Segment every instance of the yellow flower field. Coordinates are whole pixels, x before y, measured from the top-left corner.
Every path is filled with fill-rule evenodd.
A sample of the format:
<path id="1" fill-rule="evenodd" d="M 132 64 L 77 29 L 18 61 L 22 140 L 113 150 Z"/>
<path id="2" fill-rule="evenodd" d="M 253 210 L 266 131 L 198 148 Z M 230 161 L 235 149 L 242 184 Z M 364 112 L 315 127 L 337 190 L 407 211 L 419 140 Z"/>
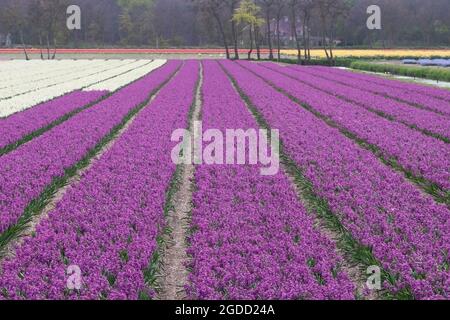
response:
<path id="1" fill-rule="evenodd" d="M 359 57 L 405 57 L 428 58 L 435 56 L 446 57 L 450 58 L 450 49 L 429 49 L 431 50 L 423 49 L 357 49 L 336 49 L 333 51 L 335 56 L 340 58 Z M 311 52 L 312 57 L 319 58 L 327 58 L 323 49 L 312 49 Z M 291 55 L 297 55 L 297 50 L 281 50 L 282 54 Z"/>

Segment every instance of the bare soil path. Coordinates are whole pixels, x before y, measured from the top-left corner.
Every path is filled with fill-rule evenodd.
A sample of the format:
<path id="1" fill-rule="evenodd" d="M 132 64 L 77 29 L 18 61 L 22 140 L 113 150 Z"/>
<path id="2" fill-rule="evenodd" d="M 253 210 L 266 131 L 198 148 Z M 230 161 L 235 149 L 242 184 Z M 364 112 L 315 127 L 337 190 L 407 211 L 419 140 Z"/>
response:
<path id="1" fill-rule="evenodd" d="M 158 300 L 183 300 L 187 299 L 185 287 L 188 282 L 189 272 L 187 268 L 187 263 L 189 262 L 187 238 L 190 227 L 190 215 L 193 208 L 192 199 L 193 195 L 194 183 L 195 166 L 190 164 L 188 165 L 184 164 L 179 168 L 180 172 L 177 190 L 173 198 L 172 209 L 169 211 L 167 219 L 167 227 L 170 232 L 165 235 L 161 271 L 159 278 L 159 289 Z M 203 71 L 201 66 L 200 71 L 200 79 L 198 85 L 191 119 L 190 120 L 190 128 L 193 128 L 193 122 L 200 120 L 201 106 L 201 91 L 203 80 Z"/>

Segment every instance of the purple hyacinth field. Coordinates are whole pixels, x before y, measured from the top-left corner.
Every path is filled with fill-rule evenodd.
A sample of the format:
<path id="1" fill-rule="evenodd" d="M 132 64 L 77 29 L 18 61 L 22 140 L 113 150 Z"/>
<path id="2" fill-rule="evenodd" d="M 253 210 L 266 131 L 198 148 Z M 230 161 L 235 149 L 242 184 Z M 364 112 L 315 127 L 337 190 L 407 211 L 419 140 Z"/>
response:
<path id="1" fill-rule="evenodd" d="M 58 61 L 58 66 L 29 61 L 29 76 L 13 75 L 10 70 L 26 67 L 17 62 L 0 61 L 0 300 L 398 300 L 450 300 L 450 91 L 337 68 L 266 62 L 205 59 L 185 60 L 108 60 Z"/>

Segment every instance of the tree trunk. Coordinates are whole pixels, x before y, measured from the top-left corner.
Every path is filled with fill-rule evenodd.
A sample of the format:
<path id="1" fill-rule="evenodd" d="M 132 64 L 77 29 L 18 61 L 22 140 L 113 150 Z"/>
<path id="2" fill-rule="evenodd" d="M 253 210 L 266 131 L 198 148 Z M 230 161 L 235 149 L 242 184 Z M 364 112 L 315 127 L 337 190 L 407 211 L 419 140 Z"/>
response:
<path id="1" fill-rule="evenodd" d="M 50 59 L 50 44 L 49 39 L 49 35 L 48 32 L 46 36 L 47 44 L 47 57 L 49 61 Z"/>
<path id="2" fill-rule="evenodd" d="M 330 27 L 331 28 L 330 33 L 330 41 L 329 46 L 330 58 L 334 66 L 335 63 L 334 60 L 334 55 L 333 51 L 334 45 L 334 29 L 335 21 L 333 21 Z"/>
<path id="3" fill-rule="evenodd" d="M 302 55 L 300 43 L 300 40 L 298 36 L 297 27 L 297 21 L 296 17 L 295 8 L 292 8 L 292 17 L 293 23 L 292 21 L 293 35 L 294 37 L 297 50 L 297 63 L 300 64 L 301 64 Z"/>
<path id="4" fill-rule="evenodd" d="M 222 22 L 221 22 L 220 18 L 216 12 L 213 13 L 219 28 L 220 33 L 222 37 L 224 45 L 226 52 L 226 58 L 229 59 L 230 59 L 230 54 L 228 45 Z"/>
<path id="5" fill-rule="evenodd" d="M 23 49 L 25 57 L 27 61 L 30 60 L 30 59 L 27 52 L 25 43 L 24 41 L 23 32 L 24 31 L 20 30 L 20 35 Z"/>
<path id="6" fill-rule="evenodd" d="M 236 24 L 234 19 L 231 19 L 231 27 L 232 39 L 234 50 L 234 58 L 235 60 L 239 60 L 238 41 L 238 36 L 236 28 Z M 240 1 L 232 0 L 230 10 L 231 8 L 231 14 L 232 18 L 235 12 L 236 3 L 237 3 Z"/>
<path id="7" fill-rule="evenodd" d="M 295 23 L 291 23 L 291 30 L 290 39 L 292 39 L 289 44 L 290 49 L 291 48 L 294 48 L 296 45 L 295 41 L 294 28 L 296 28 L 297 27 L 296 22 Z"/>
<path id="8" fill-rule="evenodd" d="M 305 12 L 304 15 L 302 23 L 302 24 L 303 42 L 305 54 L 305 60 L 310 60 L 308 52 L 308 46 L 307 29 L 307 15 Z"/>
<path id="9" fill-rule="evenodd" d="M 52 57 L 52 59 L 53 61 L 56 57 L 57 46 L 56 44 L 56 40 L 55 38 L 53 39 L 54 45 L 54 49 Z"/>
<path id="10" fill-rule="evenodd" d="M 305 54 L 305 60 L 309 60 L 308 57 L 308 44 L 306 30 L 306 25 L 304 22 L 302 27 L 303 37 L 303 42 Z"/>
<path id="11" fill-rule="evenodd" d="M 272 41 L 271 36 L 270 16 L 270 12 L 268 8 L 266 11 L 266 18 L 267 30 L 267 34 L 269 50 L 269 60 L 273 60 L 274 56 L 273 55 Z"/>
<path id="12" fill-rule="evenodd" d="M 40 52 L 40 56 L 41 60 L 44 60 L 42 48 L 43 47 L 42 40 L 42 36 L 40 32 L 39 33 L 39 38 Z"/>
<path id="13" fill-rule="evenodd" d="M 277 31 L 277 61 L 280 62 L 281 58 L 281 45 L 280 28 L 280 21 L 281 19 L 280 14 L 282 13 L 278 12 L 277 17 L 277 27 L 276 25 Z"/>
<path id="14" fill-rule="evenodd" d="M 307 42 L 307 46 L 308 56 L 308 60 L 311 60 L 311 46 L 310 37 L 309 26 L 310 18 L 308 15 L 308 20 L 306 20 L 307 22 L 306 21 Z"/>
<path id="15" fill-rule="evenodd" d="M 333 46 L 333 42 L 330 42 L 330 46 L 329 50 L 330 54 L 330 58 L 334 65 L 334 59 Z"/>
<path id="16" fill-rule="evenodd" d="M 326 17 L 322 11 L 321 16 L 321 24 L 322 42 L 322 46 L 325 52 L 328 61 L 329 59 L 330 61 L 330 56 L 328 50 L 328 44 L 326 39 L 327 29 L 327 22 Z"/>
<path id="17" fill-rule="evenodd" d="M 255 26 L 255 44 L 257 52 L 257 59 L 260 60 L 261 60 L 260 45 L 260 31 L 259 26 Z"/>
<path id="18" fill-rule="evenodd" d="M 248 60 L 251 60 L 251 56 L 253 51 L 253 28 L 251 24 L 249 27 L 250 44 L 250 49 L 248 53 Z"/>
<path id="19" fill-rule="evenodd" d="M 236 60 L 239 60 L 238 43 L 237 35 L 236 30 L 236 26 L 234 20 L 232 20 L 231 24 L 232 38 L 234 49 L 234 55 Z"/>
<path id="20" fill-rule="evenodd" d="M 368 36 L 369 48 L 372 49 L 373 49 L 373 43 L 372 36 L 370 31 L 369 29 Z"/>
<path id="21" fill-rule="evenodd" d="M 330 58 L 329 55 L 326 41 L 326 37 L 324 35 L 322 38 L 322 43 L 323 41 L 322 45 L 326 54 L 327 60 L 331 59 Z"/>
<path id="22" fill-rule="evenodd" d="M 322 45 L 324 50 L 326 54 L 327 60 L 330 60 L 330 57 L 328 51 L 326 37 L 326 33 L 324 29 L 322 32 Z"/>
<path id="23" fill-rule="evenodd" d="M 331 38 L 329 41 L 328 49 L 330 57 L 331 58 L 329 58 L 332 62 L 334 57 L 333 54 L 333 44 L 334 40 Z"/>

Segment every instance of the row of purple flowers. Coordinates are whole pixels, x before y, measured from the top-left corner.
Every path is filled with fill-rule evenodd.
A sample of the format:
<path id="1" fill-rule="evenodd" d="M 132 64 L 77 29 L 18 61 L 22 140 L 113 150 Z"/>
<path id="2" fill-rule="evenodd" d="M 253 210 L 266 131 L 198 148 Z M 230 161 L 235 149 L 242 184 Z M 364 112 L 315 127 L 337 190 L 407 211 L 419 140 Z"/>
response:
<path id="1" fill-rule="evenodd" d="M 448 272 L 450 243 L 450 211 L 443 205 L 436 204 L 431 197 L 424 194 L 402 176 L 384 165 L 370 152 L 363 149 L 340 133 L 337 129 L 331 127 L 267 84 L 261 79 L 234 62 L 222 62 L 236 80 L 240 87 L 271 126 L 280 129 L 280 135 L 287 153 L 295 162 L 312 184 L 316 193 L 328 201 L 331 209 L 338 217 L 345 228 L 362 244 L 372 249 L 374 255 L 381 263 L 383 268 L 395 276 L 394 283 L 384 282 L 384 288 L 394 292 L 409 290 L 416 299 L 429 299 L 448 298 L 450 293 L 450 276 Z M 247 62 L 246 67 L 274 82 L 283 75 Z M 270 71 L 265 74 L 262 70 Z"/>
<path id="2" fill-rule="evenodd" d="M 72 186 L 48 217 L 39 224 L 34 237 L 28 238 L 16 252 L 16 256 L 3 263 L 0 278 L 0 292 L 6 299 L 137 299 L 143 296 L 152 296 L 153 292 L 148 288 L 144 274 L 157 247 L 157 237 L 164 226 L 164 207 L 167 190 L 176 168 L 170 157 L 172 147 L 170 137 L 173 130 L 185 127 L 198 77 L 199 62 L 186 62 L 177 75 L 159 92 L 158 96 L 139 113 L 130 126 L 115 142 L 113 146 L 84 173 L 79 183 Z M 159 71 L 155 71 L 124 95 L 131 103 L 142 94 L 147 94 L 158 83 L 168 76 L 181 62 L 171 62 Z M 67 268 L 73 265 L 79 267 L 81 287 L 69 290 Z M 110 112 L 120 112 L 115 107 L 109 106 Z"/>

